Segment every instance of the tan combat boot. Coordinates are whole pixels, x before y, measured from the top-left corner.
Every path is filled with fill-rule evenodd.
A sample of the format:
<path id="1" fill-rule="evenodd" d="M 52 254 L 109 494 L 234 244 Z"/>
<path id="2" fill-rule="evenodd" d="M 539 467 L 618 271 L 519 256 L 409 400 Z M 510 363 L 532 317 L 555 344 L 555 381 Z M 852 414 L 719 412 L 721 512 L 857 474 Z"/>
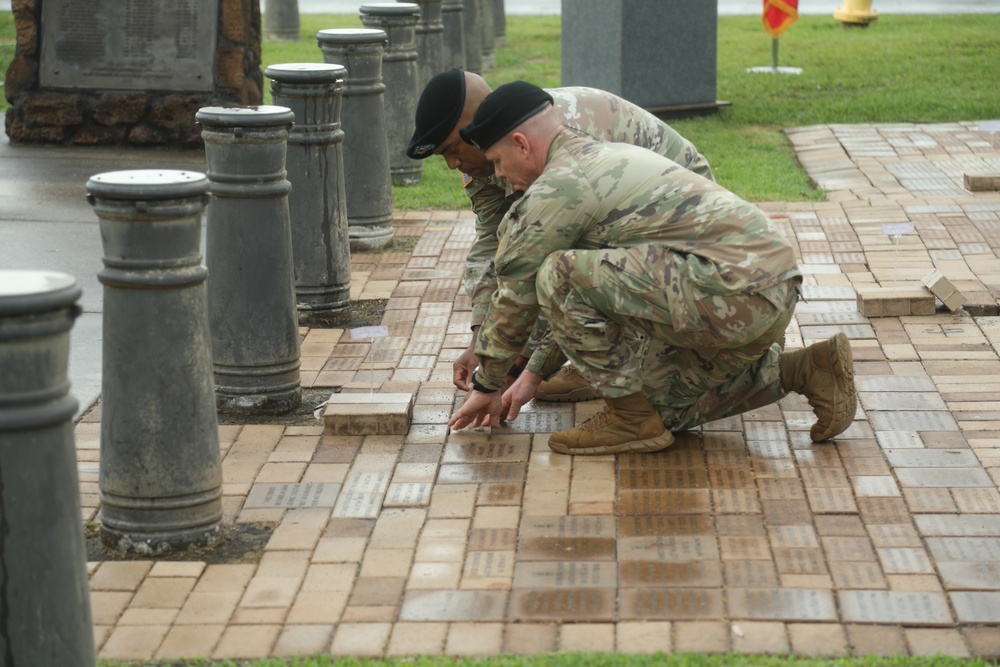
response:
<path id="1" fill-rule="evenodd" d="M 630 451 L 639 452 L 654 452 L 670 446 L 674 441 L 672 434 L 665 427 L 659 415 L 642 392 L 615 399 L 605 398 L 607 404 L 603 410 L 581 424 L 567 431 L 553 433 L 549 439 L 549 447 L 556 452 L 566 454 L 607 454 Z"/>
<path id="2" fill-rule="evenodd" d="M 579 402 L 599 398 L 599 394 L 592 389 L 584 377 L 572 365 L 565 365 L 553 376 L 539 385 L 534 399 L 551 402 Z"/>
<path id="3" fill-rule="evenodd" d="M 843 333 L 839 333 L 830 339 L 796 351 L 782 353 L 779 362 L 781 385 L 787 391 L 794 391 L 805 395 L 817 418 L 811 429 L 811 437 L 814 442 L 819 442 L 840 434 L 848 428 L 854 420 L 857 402 L 852 355 L 849 341 Z"/>

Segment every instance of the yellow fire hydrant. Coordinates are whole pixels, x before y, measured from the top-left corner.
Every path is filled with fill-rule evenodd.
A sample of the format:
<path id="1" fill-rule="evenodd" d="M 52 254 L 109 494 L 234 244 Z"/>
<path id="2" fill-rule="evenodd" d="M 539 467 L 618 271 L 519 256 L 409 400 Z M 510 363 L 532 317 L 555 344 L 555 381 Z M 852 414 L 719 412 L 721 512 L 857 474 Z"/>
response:
<path id="1" fill-rule="evenodd" d="M 844 0 L 843 6 L 834 11 L 833 17 L 837 20 L 841 22 L 844 27 L 849 27 L 854 26 L 865 27 L 879 18 L 877 12 L 871 9 L 872 0 Z"/>

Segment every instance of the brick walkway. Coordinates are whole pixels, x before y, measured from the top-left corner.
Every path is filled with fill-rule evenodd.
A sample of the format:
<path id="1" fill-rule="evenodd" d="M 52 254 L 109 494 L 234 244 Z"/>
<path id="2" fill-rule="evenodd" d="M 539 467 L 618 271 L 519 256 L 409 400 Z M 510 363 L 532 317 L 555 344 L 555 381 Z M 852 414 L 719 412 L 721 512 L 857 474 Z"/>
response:
<path id="1" fill-rule="evenodd" d="M 465 251 L 474 236 L 469 212 L 408 213 L 397 221 L 397 235 L 419 238 L 412 252 L 354 256 L 354 297 L 388 299 L 389 338 L 381 340 L 372 366 L 367 343 L 353 343 L 338 330 L 304 330 L 302 365 L 304 386 L 417 392 L 413 423 L 408 436 L 323 437 L 321 426 L 221 426 L 226 521 L 278 523 L 259 564 L 207 565 L 197 562 L 107 562 L 90 564 L 95 631 L 100 655 L 108 658 L 249 657 L 320 652 L 359 655 L 536 653 L 554 651 L 729 651 L 831 656 L 902 653 L 1000 657 L 1000 317 L 1000 192 L 971 194 L 962 188 L 963 170 L 1000 167 L 1000 152 L 971 124 L 811 127 L 788 132 L 805 167 L 830 196 L 827 202 L 764 205 L 794 242 L 806 277 L 806 295 L 786 338 L 792 348 L 844 331 L 853 341 L 860 401 L 858 420 L 834 444 L 810 444 L 811 411 L 801 396 L 680 435 L 676 446 L 658 454 L 569 458 L 548 451 L 547 434 L 595 412 L 600 405 L 536 406 L 500 432 L 447 432 L 455 397 L 450 364 L 468 343 L 470 314 L 460 283 Z M 935 266 L 970 298 L 965 311 L 867 320 L 856 311 L 855 289 L 895 281 L 918 281 Z M 97 517 L 98 413 L 76 427 L 85 515 Z M 267 485 L 323 483 L 325 507 L 275 509 L 255 500 Z M 909 221 L 916 229 L 893 242 L 881 225 Z"/>

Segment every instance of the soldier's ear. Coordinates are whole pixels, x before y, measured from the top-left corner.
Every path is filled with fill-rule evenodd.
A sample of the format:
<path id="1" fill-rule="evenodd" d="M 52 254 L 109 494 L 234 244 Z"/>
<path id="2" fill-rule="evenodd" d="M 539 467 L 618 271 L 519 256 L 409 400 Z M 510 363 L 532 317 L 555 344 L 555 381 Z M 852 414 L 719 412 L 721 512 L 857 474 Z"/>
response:
<path id="1" fill-rule="evenodd" d="M 529 138 L 524 133 L 515 131 L 511 135 L 511 141 L 517 153 L 524 156 L 529 156 L 531 149 Z"/>

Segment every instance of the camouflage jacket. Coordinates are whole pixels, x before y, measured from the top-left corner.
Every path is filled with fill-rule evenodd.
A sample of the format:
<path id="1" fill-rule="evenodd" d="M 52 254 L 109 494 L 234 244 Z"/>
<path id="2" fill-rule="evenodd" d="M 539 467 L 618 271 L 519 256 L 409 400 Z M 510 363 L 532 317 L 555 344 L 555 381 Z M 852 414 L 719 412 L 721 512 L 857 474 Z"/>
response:
<path id="1" fill-rule="evenodd" d="M 650 149 L 707 178 L 714 180 L 709 164 L 691 143 L 662 121 L 640 107 L 610 93 L 592 88 L 568 87 L 546 90 L 554 97 L 554 104 L 562 117 L 564 126 L 587 134 L 598 140 L 632 144 Z M 496 285 L 496 278 L 493 263 L 497 248 L 497 231 L 504 214 L 522 193 L 514 190 L 505 180 L 492 176 L 485 178 L 464 178 L 465 189 L 476 215 L 476 238 L 467 256 L 464 284 L 472 302 L 474 326 L 481 323 Z"/>
<path id="2" fill-rule="evenodd" d="M 535 280 L 540 264 L 555 250 L 617 248 L 651 245 L 671 251 L 680 257 L 673 266 L 682 272 L 689 289 L 668 294 L 672 323 L 677 330 L 698 330 L 703 326 L 695 303 L 706 295 L 753 294 L 799 274 L 792 247 L 765 213 L 729 191 L 663 157 L 633 146 L 599 142 L 564 129 L 552 143 L 543 173 L 512 207 L 500 226 L 500 242 L 495 261 L 498 283 L 475 347 L 481 366 L 475 377 L 484 387 L 499 388 L 512 362 L 526 344 L 539 313 Z M 548 330 L 530 358 L 528 369 L 547 376 L 563 359 Z"/>

